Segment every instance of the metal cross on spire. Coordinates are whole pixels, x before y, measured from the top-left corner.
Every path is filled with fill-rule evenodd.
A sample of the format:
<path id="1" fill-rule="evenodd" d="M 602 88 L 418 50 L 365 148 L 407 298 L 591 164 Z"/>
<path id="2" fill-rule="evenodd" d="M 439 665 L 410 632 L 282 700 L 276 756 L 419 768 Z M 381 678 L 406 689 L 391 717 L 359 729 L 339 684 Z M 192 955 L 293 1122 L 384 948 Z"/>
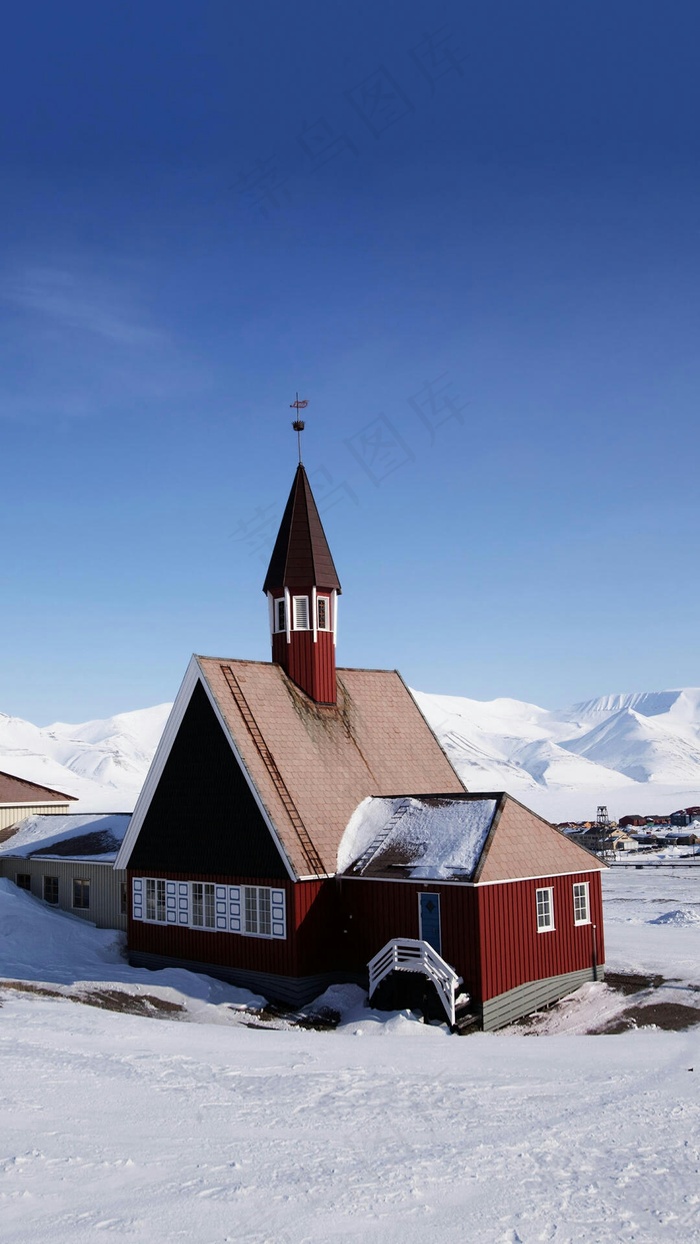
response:
<path id="1" fill-rule="evenodd" d="M 305 422 L 297 417 L 292 424 L 293 429 L 297 432 L 298 442 L 299 464 L 302 464 L 301 434 L 304 430 L 305 426 Z M 308 399 L 300 399 L 297 391 L 295 403 L 290 404 L 290 408 L 295 409 L 297 413 L 304 409 L 308 406 Z"/>

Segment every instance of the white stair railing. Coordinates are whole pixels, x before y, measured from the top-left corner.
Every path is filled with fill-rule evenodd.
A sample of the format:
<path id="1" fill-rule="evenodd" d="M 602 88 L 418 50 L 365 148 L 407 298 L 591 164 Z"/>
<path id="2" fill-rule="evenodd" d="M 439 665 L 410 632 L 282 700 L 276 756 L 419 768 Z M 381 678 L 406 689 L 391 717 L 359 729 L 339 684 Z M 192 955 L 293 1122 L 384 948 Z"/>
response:
<path id="1" fill-rule="evenodd" d="M 369 992 L 370 1000 L 381 981 L 394 971 L 421 972 L 433 981 L 452 1027 L 455 1023 L 455 996 L 462 979 L 428 942 L 418 939 L 392 939 L 373 958 L 368 965 L 369 973 Z"/>

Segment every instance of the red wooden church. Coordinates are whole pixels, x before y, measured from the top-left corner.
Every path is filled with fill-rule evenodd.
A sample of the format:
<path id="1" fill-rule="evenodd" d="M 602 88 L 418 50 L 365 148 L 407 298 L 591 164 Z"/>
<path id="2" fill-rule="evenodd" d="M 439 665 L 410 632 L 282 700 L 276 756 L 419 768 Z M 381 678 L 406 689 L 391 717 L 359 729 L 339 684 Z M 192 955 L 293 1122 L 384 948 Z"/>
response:
<path id="1" fill-rule="evenodd" d="M 335 981 L 369 982 L 371 992 L 424 977 L 454 1022 L 456 997 L 470 995 L 472 1010 L 485 1028 L 495 1027 L 565 994 L 601 973 L 604 954 L 599 860 L 506 794 L 468 794 L 397 671 L 335 668 L 340 584 L 305 470 L 299 464 L 263 587 L 269 602 L 272 662 L 193 656 L 115 865 L 129 870 L 128 950 L 131 963 L 154 968 L 176 965 L 212 975 L 294 1005 L 305 1003 Z"/>

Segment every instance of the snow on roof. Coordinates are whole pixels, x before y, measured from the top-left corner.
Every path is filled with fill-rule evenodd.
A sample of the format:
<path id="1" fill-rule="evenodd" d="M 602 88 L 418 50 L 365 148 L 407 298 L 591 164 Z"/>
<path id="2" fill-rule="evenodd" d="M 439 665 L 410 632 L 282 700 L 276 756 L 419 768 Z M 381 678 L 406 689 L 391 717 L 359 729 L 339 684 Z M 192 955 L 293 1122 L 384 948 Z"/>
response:
<path id="1" fill-rule="evenodd" d="M 114 859 L 124 837 L 130 818 L 130 813 L 97 814 L 36 815 L 19 822 L 16 832 L 10 834 L 0 845 L 0 855 L 27 858 L 37 854 L 86 859 L 95 858 L 106 862 Z"/>
<path id="2" fill-rule="evenodd" d="M 338 851 L 338 872 L 375 875 L 398 869 L 413 879 L 469 879 L 474 873 L 492 824 L 497 802 L 494 798 L 454 798 L 449 796 L 401 797 L 368 797 L 357 808 L 347 827 Z"/>

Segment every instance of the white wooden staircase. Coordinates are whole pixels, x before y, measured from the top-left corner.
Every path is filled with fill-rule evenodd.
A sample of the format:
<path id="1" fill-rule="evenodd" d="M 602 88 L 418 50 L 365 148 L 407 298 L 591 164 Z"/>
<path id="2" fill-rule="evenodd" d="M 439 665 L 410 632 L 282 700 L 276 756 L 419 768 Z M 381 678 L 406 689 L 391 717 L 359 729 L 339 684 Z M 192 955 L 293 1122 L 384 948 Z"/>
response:
<path id="1" fill-rule="evenodd" d="M 463 979 L 441 957 L 428 942 L 418 939 L 397 938 L 390 941 L 375 955 L 368 965 L 369 973 L 369 992 L 370 1002 L 380 983 L 393 972 L 421 973 L 431 980 L 443 1005 L 451 1027 L 455 1026 L 456 1018 L 455 1014 L 457 993 Z M 464 996 L 464 1004 L 470 1000 Z"/>

